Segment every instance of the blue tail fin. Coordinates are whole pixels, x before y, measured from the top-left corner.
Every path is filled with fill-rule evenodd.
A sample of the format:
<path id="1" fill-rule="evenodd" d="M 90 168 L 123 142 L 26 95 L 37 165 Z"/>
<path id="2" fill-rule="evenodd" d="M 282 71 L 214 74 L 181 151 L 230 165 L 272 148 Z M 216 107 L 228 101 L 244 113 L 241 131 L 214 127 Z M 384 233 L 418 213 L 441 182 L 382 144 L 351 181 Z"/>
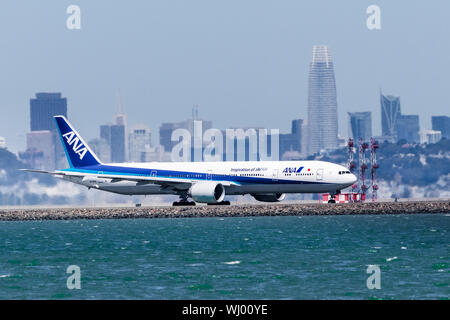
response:
<path id="1" fill-rule="evenodd" d="M 64 116 L 54 116 L 59 133 L 70 167 L 76 168 L 101 164 L 101 163 L 97 157 L 88 146 L 83 139 L 71 125 Z"/>

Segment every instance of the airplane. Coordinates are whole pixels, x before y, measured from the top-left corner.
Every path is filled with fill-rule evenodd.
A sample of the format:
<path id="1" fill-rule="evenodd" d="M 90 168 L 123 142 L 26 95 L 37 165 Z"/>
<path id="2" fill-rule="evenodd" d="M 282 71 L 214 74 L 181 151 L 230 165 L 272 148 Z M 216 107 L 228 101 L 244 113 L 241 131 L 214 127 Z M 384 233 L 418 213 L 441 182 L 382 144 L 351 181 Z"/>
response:
<path id="1" fill-rule="evenodd" d="M 31 172 L 46 173 L 65 180 L 91 188 L 124 195 L 178 195 L 181 199 L 173 203 L 174 206 L 194 205 L 198 203 L 205 203 L 211 205 L 230 205 L 229 201 L 224 201 L 225 195 L 242 195 L 249 194 L 259 201 L 264 202 L 277 202 L 282 201 L 287 193 L 323 193 L 328 192 L 332 195 L 330 203 L 335 203 L 334 195 L 339 194 L 341 190 L 354 184 L 358 178 L 345 167 L 334 163 L 319 161 L 242 161 L 208 162 L 158 162 L 136 163 L 102 163 L 88 145 L 63 115 L 54 116 L 60 138 L 70 167 L 62 170 L 50 171 L 27 169 L 22 170 Z"/>

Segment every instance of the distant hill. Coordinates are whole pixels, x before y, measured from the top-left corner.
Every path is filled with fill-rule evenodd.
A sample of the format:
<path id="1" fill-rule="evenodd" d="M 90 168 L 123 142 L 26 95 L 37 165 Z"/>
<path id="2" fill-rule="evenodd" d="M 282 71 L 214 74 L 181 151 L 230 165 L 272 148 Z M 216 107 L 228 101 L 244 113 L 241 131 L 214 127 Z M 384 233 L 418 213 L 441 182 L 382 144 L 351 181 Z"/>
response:
<path id="1" fill-rule="evenodd" d="M 47 185 L 54 185 L 55 183 L 54 178 L 48 175 L 38 174 L 33 174 L 21 171 L 18 169 L 28 168 L 28 166 L 17 158 L 17 156 L 6 149 L 0 149 L 0 172 L 4 172 L 0 176 L 0 185 L 13 185 L 21 181 L 25 181 L 34 178 L 38 179 L 39 183 Z"/>
<path id="2" fill-rule="evenodd" d="M 0 206 L 30 205 L 47 204 L 62 204 L 67 202 L 67 197 L 58 195 L 58 196 L 47 195 L 39 189 L 46 187 L 50 187 L 55 186 L 57 182 L 56 179 L 49 175 L 34 173 L 29 173 L 21 171 L 18 169 L 27 168 L 26 164 L 17 159 L 17 156 L 6 149 L 0 149 Z"/>
<path id="3" fill-rule="evenodd" d="M 383 142 L 379 144 L 379 148 L 376 153 L 379 167 L 376 173 L 378 181 L 391 182 L 404 186 L 425 188 L 428 187 L 435 187 L 445 190 L 450 190 L 448 183 L 450 179 L 450 139 L 444 139 L 434 144 L 407 144 L 406 141 L 400 141 L 396 143 Z M 329 161 L 346 165 L 348 161 L 347 148 L 343 148 L 326 155 L 315 155 L 307 158 L 310 159 Z M 369 168 L 366 172 L 366 178 L 369 179 L 370 175 L 370 152 L 366 152 L 366 158 Z M 356 164 L 358 165 L 358 150 L 354 156 Z M 357 168 L 354 174 L 358 174 Z M 438 182 L 440 186 L 435 186 Z"/>

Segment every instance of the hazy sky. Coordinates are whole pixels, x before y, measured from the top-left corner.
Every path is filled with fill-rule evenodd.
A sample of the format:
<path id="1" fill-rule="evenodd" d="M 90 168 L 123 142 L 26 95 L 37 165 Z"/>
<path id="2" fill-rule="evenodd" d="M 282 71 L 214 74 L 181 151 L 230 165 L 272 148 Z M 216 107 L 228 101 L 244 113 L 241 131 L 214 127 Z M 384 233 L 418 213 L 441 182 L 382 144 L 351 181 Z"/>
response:
<path id="1" fill-rule="evenodd" d="M 313 44 L 325 44 L 329 46 L 335 62 L 340 133 L 347 137 L 347 111 L 372 111 L 374 134 L 380 134 L 379 91 L 401 96 L 402 114 L 420 114 L 421 128 L 431 128 L 431 115 L 449 114 L 450 72 L 450 0 L 391 1 L 372 0 L 336 1 L 189 0 L 125 1 L 74 0 L 34 1 L 7 0 L 0 3 L 0 136 L 6 137 L 8 148 L 14 152 L 25 148 L 26 133 L 29 129 L 29 100 L 37 92 L 61 92 L 68 100 L 69 119 L 87 140 L 98 136 L 98 125 L 112 121 L 116 108 L 116 93 L 119 88 L 129 124 L 144 123 L 150 126 L 155 143 L 160 122 L 177 121 L 190 117 L 192 105 L 198 104 L 201 117 L 213 121 L 214 128 L 264 126 L 288 132 L 292 118 L 307 118 L 308 71 Z M 381 7 L 381 30 L 368 30 L 366 26 L 366 9 L 371 3 Z M 70 30 L 66 27 L 67 7 L 76 3 L 81 9 L 81 30 Z"/>

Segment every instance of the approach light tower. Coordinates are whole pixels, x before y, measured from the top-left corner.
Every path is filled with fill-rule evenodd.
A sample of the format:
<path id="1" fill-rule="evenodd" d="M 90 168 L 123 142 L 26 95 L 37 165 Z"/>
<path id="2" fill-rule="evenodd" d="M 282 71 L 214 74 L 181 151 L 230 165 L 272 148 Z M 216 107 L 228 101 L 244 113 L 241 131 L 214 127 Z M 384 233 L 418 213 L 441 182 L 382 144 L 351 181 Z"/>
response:
<path id="1" fill-rule="evenodd" d="M 361 196 L 361 200 L 363 200 L 365 193 L 368 188 L 365 184 L 365 172 L 368 167 L 367 168 L 365 153 L 369 146 L 368 145 L 361 137 L 360 140 L 359 152 L 360 178 L 360 184 Z"/>
<path id="2" fill-rule="evenodd" d="M 356 165 L 354 161 L 354 156 L 355 152 L 354 141 L 351 137 L 350 139 L 349 137 L 347 146 L 348 148 L 348 168 L 351 173 L 354 173 L 354 171 L 356 167 Z M 352 185 L 352 192 L 355 192 L 357 188 L 358 184 L 356 183 Z"/>
<path id="3" fill-rule="evenodd" d="M 376 170 L 380 167 L 377 163 L 376 156 L 376 151 L 379 147 L 378 143 L 377 142 L 374 138 L 371 138 L 370 143 L 370 150 L 371 154 L 370 158 L 371 164 L 371 177 L 372 197 L 372 201 L 377 201 L 377 194 L 378 186 L 376 182 Z"/>

